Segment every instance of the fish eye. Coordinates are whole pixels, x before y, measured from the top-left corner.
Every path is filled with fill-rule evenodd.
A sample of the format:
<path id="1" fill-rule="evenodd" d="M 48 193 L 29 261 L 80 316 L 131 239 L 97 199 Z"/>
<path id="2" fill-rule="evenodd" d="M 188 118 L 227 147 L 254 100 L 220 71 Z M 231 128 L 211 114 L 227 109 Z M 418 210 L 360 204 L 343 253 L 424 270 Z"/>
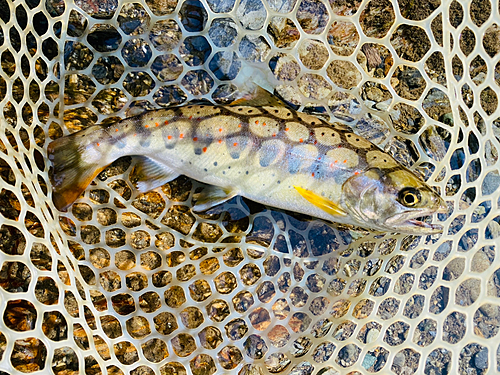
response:
<path id="1" fill-rule="evenodd" d="M 413 207 L 420 202 L 421 198 L 420 192 L 417 189 L 413 188 L 404 188 L 399 192 L 398 197 L 398 201 L 402 204 L 407 207 Z"/>

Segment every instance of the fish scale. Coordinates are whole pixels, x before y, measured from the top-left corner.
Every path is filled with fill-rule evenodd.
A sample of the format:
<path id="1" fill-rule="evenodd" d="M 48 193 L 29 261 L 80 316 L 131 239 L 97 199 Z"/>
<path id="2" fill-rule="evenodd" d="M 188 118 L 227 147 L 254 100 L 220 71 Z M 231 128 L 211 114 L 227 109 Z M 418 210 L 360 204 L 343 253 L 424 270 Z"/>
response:
<path id="1" fill-rule="evenodd" d="M 132 120 L 128 119 L 124 122 L 132 121 L 136 126 L 128 131 L 140 134 L 143 138 L 156 137 L 157 128 L 156 124 L 161 124 L 161 133 L 163 138 L 170 136 L 169 142 L 176 145 L 180 142 L 192 142 L 194 146 L 196 142 L 208 144 L 228 139 L 230 135 L 238 134 L 253 140 L 254 148 L 257 152 L 262 143 L 271 138 L 283 140 L 290 148 L 299 144 L 313 144 L 323 154 L 334 148 L 350 149 L 363 159 L 369 149 L 379 149 L 357 135 L 356 139 L 368 145 L 368 147 L 357 147 L 348 137 L 352 135 L 344 128 L 337 127 L 333 128 L 325 121 L 312 116 L 316 120 L 309 124 L 293 110 L 287 110 L 293 115 L 288 121 L 274 115 L 274 107 L 261 108 L 256 114 L 256 109 L 252 107 L 239 107 L 243 112 L 236 115 L 234 110 L 230 110 L 226 107 L 207 108 L 207 106 L 188 106 L 179 108 L 169 114 L 159 112 L 155 118 L 148 114 L 141 115 Z M 337 142 L 332 143 L 331 139 L 333 135 L 324 131 L 319 134 L 318 128 L 332 132 L 335 128 L 335 135 L 341 139 Z M 218 121 L 214 121 L 210 116 L 218 115 Z M 182 128 L 177 127 L 178 122 L 183 122 Z M 190 127 L 187 126 L 186 120 L 190 120 Z M 202 130 L 200 124 L 205 125 Z M 336 168 L 342 167 L 339 163 Z M 119 126 L 119 123 L 112 126 Z M 231 123 L 230 119 L 235 119 Z M 208 127 L 208 132 L 204 130 Z"/>
<path id="2" fill-rule="evenodd" d="M 327 122 L 312 116 L 313 120 L 306 123 L 303 116 L 292 110 L 287 111 L 291 114 L 287 120 L 274 115 L 274 107 L 258 108 L 240 106 L 237 110 L 226 107 L 211 108 L 203 105 L 182 107 L 167 115 L 161 112 L 156 116 L 152 116 L 148 113 L 123 122 L 133 121 L 134 126 L 128 131 L 141 135 L 137 138 L 124 135 L 129 141 L 131 148 L 146 148 L 138 153 L 169 164 L 176 164 L 175 158 L 190 165 L 191 170 L 183 173 L 202 182 L 245 189 L 260 190 L 255 180 L 249 185 L 247 175 L 258 175 L 263 174 L 267 177 L 261 186 L 266 189 L 273 185 L 283 185 L 272 190 L 271 195 L 284 199 L 283 189 L 292 191 L 292 195 L 296 196 L 293 186 L 302 180 L 301 187 L 310 188 L 313 183 L 318 190 L 321 184 L 328 185 L 321 189 L 321 194 L 329 199 L 333 198 L 328 179 L 340 176 L 347 176 L 367 166 L 366 152 L 378 149 L 370 143 L 370 148 L 357 148 L 347 139 L 345 129 L 335 129 L 335 136 L 341 140 L 333 145 L 331 140 L 333 129 L 329 128 L 329 133 L 313 131 L 319 128 L 326 129 Z M 293 184 L 283 170 L 294 175 L 298 174 Z M 162 151 L 159 139 L 163 139 L 166 149 Z M 158 149 L 150 142 L 155 138 Z M 337 157 L 330 157 L 332 150 Z M 273 169 L 263 172 L 258 169 Z M 217 115 L 217 122 L 212 116 Z M 244 160 L 237 162 L 244 155 Z M 337 178 L 336 183 L 343 183 Z"/>
<path id="3" fill-rule="evenodd" d="M 261 106 L 249 105 L 221 106 L 217 105 L 189 105 L 147 112 L 104 127 L 95 126 L 55 141 L 48 147 L 54 166 L 54 203 L 62 210 L 72 203 L 98 173 L 117 158 L 130 155 L 142 157 L 137 163 L 138 177 L 137 188 L 142 191 L 160 186 L 182 174 L 217 188 L 208 189 L 194 209 L 207 209 L 236 195 L 241 195 L 263 204 L 314 216 L 326 220 L 384 230 L 388 217 L 416 226 L 425 225 L 413 220 L 417 213 L 428 214 L 441 210 L 444 204 L 427 185 L 387 154 L 368 141 L 341 125 L 329 123 L 315 116 L 304 114 L 283 106 L 265 105 Z M 401 205 L 397 192 L 408 186 L 417 187 L 429 202 L 412 210 L 398 206 L 398 212 L 394 212 L 393 204 Z M 430 224 L 427 229 L 434 233 L 439 228 Z M 380 219 L 374 209 L 384 214 Z"/>

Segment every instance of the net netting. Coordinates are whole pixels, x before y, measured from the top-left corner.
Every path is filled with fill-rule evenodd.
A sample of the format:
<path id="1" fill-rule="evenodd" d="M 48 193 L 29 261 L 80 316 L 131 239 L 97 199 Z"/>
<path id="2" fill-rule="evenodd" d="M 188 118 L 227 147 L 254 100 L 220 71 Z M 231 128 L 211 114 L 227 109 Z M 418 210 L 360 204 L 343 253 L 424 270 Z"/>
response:
<path id="1" fill-rule="evenodd" d="M 0 130 L 0 373 L 109 374 L 156 375 L 267 374 L 483 374 L 500 372 L 500 264 L 496 256 L 500 233 L 498 150 L 500 146 L 500 114 L 498 109 L 500 32 L 499 3 L 486 0 L 184 0 L 151 0 L 132 2 L 121 0 L 0 0 L 0 96 L 3 120 Z M 251 65 L 285 100 L 302 111 L 318 113 L 350 126 L 420 174 L 445 197 L 450 211 L 434 219 L 445 225 L 443 235 L 419 237 L 351 231 L 257 205 L 237 197 L 214 212 L 199 215 L 190 211 L 192 197 L 202 185 L 183 177 L 150 192 L 140 195 L 129 181 L 134 158 L 121 158 L 100 174 L 66 214 L 57 211 L 52 204 L 46 150 L 49 141 L 97 123 L 106 123 L 145 111 L 204 98 L 223 104 L 236 96 L 238 76 Z"/>

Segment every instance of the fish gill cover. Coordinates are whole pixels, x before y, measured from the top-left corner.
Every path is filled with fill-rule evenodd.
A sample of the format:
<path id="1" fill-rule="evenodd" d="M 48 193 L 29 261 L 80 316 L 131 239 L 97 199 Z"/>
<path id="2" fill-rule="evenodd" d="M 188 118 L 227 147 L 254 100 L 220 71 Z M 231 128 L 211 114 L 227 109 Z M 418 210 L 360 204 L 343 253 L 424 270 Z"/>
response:
<path id="1" fill-rule="evenodd" d="M 500 232 L 498 151 L 500 138 L 497 65 L 500 35 L 498 3 L 487 0 L 460 1 L 354 0 L 147 0 L 142 2 L 75 0 L 0 0 L 0 97 L 4 120 L 0 130 L 0 316 L 0 374 L 41 372 L 57 374 L 266 374 L 321 375 L 385 373 L 406 374 L 485 374 L 500 371 L 500 265 L 497 254 Z M 139 195 L 128 178 L 135 160 L 123 157 L 104 170 L 67 213 L 59 213 L 51 203 L 46 150 L 49 141 L 99 123 L 109 123 L 144 111 L 206 98 L 222 104 L 236 97 L 238 78 L 249 64 L 258 69 L 279 95 L 293 106 L 347 125 L 423 176 L 445 198 L 450 211 L 437 217 L 445 229 L 444 234 L 421 237 L 359 233 L 275 211 L 237 198 L 210 214 L 195 214 L 190 209 L 201 184 L 182 177 L 151 192 Z"/>

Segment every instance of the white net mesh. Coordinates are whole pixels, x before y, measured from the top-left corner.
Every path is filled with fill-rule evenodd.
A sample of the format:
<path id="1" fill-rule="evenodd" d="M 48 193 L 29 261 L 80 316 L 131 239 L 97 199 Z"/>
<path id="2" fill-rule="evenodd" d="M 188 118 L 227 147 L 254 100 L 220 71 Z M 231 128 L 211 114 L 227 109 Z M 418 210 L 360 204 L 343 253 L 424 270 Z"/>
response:
<path id="1" fill-rule="evenodd" d="M 500 232 L 498 153 L 500 138 L 500 118 L 497 95 L 500 71 L 497 62 L 500 49 L 499 4 L 488 1 L 399 0 L 151 0 L 140 3 L 121 0 L 0 0 L 0 96 L 4 119 L 0 133 L 0 287 L 0 375 L 41 371 L 56 374 L 210 375 L 214 373 L 319 375 L 384 373 L 407 374 L 485 374 L 500 371 L 500 268 L 497 255 Z M 202 97 L 221 102 L 233 98 L 237 87 L 232 82 L 251 62 L 284 99 L 302 110 L 329 115 L 333 121 L 346 123 L 422 175 L 439 190 L 449 205 L 449 213 L 438 217 L 446 229 L 442 235 L 424 237 L 352 234 L 317 221 L 307 221 L 236 198 L 212 214 L 198 215 L 190 212 L 191 198 L 200 184 L 182 177 L 154 191 L 139 195 L 128 179 L 134 160 L 124 157 L 105 169 L 67 213 L 59 213 L 51 204 L 46 147 L 50 140 L 95 124 Z"/>

